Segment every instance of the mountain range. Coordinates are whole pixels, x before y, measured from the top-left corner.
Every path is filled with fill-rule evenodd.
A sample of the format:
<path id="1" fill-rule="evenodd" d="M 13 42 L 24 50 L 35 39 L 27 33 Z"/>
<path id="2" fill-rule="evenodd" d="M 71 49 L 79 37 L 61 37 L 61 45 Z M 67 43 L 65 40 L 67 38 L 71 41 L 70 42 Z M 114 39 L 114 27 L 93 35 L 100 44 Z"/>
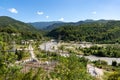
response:
<path id="1" fill-rule="evenodd" d="M 112 43 L 119 42 L 120 44 L 120 21 L 118 20 L 89 20 L 74 22 L 61 22 L 57 21 L 49 22 L 44 22 L 30 23 L 26 23 L 19 21 L 7 16 L 0 16 L 0 39 L 4 39 L 4 35 L 8 36 L 9 37 L 7 38 L 12 37 L 8 35 L 13 34 L 11 33 L 19 34 L 21 35 L 17 37 L 23 39 L 34 39 L 38 38 L 40 39 L 43 35 L 43 33 L 45 37 L 50 37 L 58 39 L 61 39 L 65 41 L 84 41 L 100 43 Z M 34 25 L 38 24 L 37 25 L 37 26 Z"/>
<path id="2" fill-rule="evenodd" d="M 88 19 L 84 21 L 72 22 L 62 22 L 58 21 L 44 22 L 39 22 L 27 23 L 33 26 L 37 29 L 48 30 L 53 30 L 55 28 L 66 25 L 78 25 L 88 23 L 98 22 L 99 23 L 105 23 L 109 21 L 112 21 L 110 20 L 103 20 L 105 19 L 97 20 Z"/>

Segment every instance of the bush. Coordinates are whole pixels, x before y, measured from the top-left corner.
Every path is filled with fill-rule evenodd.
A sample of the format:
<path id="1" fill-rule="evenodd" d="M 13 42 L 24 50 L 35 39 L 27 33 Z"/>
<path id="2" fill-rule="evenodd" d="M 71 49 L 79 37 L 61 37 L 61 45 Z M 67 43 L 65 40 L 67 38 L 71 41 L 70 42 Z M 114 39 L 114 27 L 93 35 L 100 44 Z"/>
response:
<path id="1" fill-rule="evenodd" d="M 116 61 L 112 61 L 112 66 L 117 66 L 117 62 Z"/>

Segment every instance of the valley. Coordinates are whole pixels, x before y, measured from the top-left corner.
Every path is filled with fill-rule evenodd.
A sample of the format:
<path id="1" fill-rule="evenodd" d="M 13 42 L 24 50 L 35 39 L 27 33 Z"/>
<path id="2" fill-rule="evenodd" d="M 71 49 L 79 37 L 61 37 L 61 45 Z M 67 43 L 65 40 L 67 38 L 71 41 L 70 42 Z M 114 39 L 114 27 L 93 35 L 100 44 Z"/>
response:
<path id="1" fill-rule="evenodd" d="M 40 30 L 31 25 L 14 19 L 6 16 L 1 16 L 3 17 L 0 17 L 0 51 L 0 80 L 110 80 L 110 77 L 113 77 L 113 80 L 114 80 L 114 76 L 119 75 L 120 57 L 120 44 L 119 46 L 120 38 L 119 34 L 120 32 L 120 21 L 103 20 L 102 22 L 101 20 L 95 21 L 84 21 L 79 24 L 77 23 L 65 23 L 57 27 L 50 30 Z M 119 78 L 119 76 L 116 77 Z"/>

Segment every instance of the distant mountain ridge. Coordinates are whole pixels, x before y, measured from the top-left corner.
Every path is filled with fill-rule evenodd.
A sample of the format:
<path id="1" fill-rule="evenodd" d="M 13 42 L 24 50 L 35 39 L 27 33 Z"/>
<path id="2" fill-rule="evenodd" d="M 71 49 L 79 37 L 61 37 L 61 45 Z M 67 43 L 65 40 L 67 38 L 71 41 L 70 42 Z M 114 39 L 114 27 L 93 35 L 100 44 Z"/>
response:
<path id="1" fill-rule="evenodd" d="M 99 23 L 107 23 L 108 21 L 112 21 L 110 20 L 105 20 L 103 19 L 97 20 L 88 19 L 84 21 L 72 22 L 62 22 L 58 21 L 46 22 L 39 22 L 27 23 L 33 26 L 37 29 L 48 30 L 53 30 L 55 28 L 66 25 L 78 25 L 88 23 L 98 22 Z"/>
<path id="2" fill-rule="evenodd" d="M 50 22 L 35 22 L 27 23 L 33 26 L 37 29 L 45 29 L 49 26 L 54 25 L 52 24 L 57 24 L 61 23 L 60 24 L 65 22 L 57 21 L 52 21 Z"/>

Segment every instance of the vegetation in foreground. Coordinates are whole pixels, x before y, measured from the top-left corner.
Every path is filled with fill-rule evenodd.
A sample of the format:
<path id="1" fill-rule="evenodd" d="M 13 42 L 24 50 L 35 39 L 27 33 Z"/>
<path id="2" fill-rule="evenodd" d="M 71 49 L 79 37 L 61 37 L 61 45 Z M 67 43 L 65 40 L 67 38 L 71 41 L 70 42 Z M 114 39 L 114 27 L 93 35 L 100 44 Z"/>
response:
<path id="1" fill-rule="evenodd" d="M 84 55 L 93 55 L 103 57 L 117 57 L 115 58 L 120 57 L 120 48 L 119 44 L 114 44 L 116 45 L 112 45 L 100 46 L 101 47 L 97 46 L 93 46 L 89 48 L 85 48 L 81 50 L 84 52 Z"/>
<path id="2" fill-rule="evenodd" d="M 24 67 L 23 66 L 16 64 L 15 63 L 16 60 L 18 56 L 13 53 L 9 52 L 7 52 L 4 50 L 0 52 L 1 57 L 0 60 L 0 80 L 51 80 L 49 79 L 57 80 L 55 79 L 60 80 L 73 80 L 71 79 L 80 80 L 91 80 L 95 79 L 91 77 L 86 71 L 87 60 L 84 58 L 79 58 L 76 56 L 72 54 L 71 53 L 70 57 L 64 58 L 66 57 L 61 57 L 57 58 L 58 63 L 55 67 L 54 70 L 49 71 L 49 72 L 41 68 L 31 68 L 31 70 L 25 73 L 20 70 Z M 5 48 L 4 46 L 3 49 Z"/>

